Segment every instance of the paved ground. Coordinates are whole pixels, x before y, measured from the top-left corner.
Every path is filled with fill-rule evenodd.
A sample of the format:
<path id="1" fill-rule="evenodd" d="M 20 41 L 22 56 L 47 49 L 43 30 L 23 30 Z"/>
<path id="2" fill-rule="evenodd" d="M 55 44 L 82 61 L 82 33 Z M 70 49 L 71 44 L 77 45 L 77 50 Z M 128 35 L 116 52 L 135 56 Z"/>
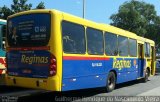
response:
<path id="1" fill-rule="evenodd" d="M 117 87 L 113 92 L 109 93 L 102 93 L 97 95 L 101 96 L 103 95 L 107 96 L 105 95 L 110 96 L 135 96 L 144 95 L 142 94 L 146 95 L 150 95 L 146 93 L 150 93 L 152 95 L 150 96 L 155 96 L 159 95 L 160 96 L 160 91 L 159 92 L 159 93 L 155 93 L 159 90 L 160 90 L 160 80 L 160 75 L 157 75 L 153 77 L 150 77 L 148 82 L 146 83 L 142 83 L 139 81 L 134 81 L 118 85 L 117 86 Z M 153 91 L 154 89 L 154 93 Z"/>
<path id="2" fill-rule="evenodd" d="M 121 97 L 125 98 L 125 96 L 136 96 L 141 99 L 141 98 L 145 98 L 141 96 L 147 96 L 148 99 L 148 95 L 149 96 L 160 96 L 160 75 L 157 75 L 153 77 L 150 77 L 148 82 L 147 83 L 143 83 L 140 81 L 133 81 L 117 85 L 115 90 L 113 92 L 107 93 L 106 94 L 105 88 L 99 88 L 83 90 L 74 91 L 59 93 L 50 93 L 38 95 L 34 95 L 30 97 L 23 97 L 19 98 L 13 97 L 9 97 L 10 99 L 15 98 L 16 101 L 18 99 L 19 102 L 28 102 L 32 101 L 39 102 L 52 102 L 56 101 L 61 102 L 63 101 L 64 102 L 68 101 L 69 102 L 71 101 L 76 102 L 86 101 L 91 102 L 96 101 L 103 102 L 105 97 L 105 101 L 112 102 L 113 102 L 112 98 L 114 98 L 118 96 L 123 96 Z M 8 88 L 0 88 L 0 97 L 1 95 L 4 99 L 8 99 L 6 97 L 7 93 L 3 94 L 7 89 Z M 149 97 L 149 99 L 152 99 L 146 102 L 158 102 L 160 101 L 160 97 L 154 97 Z M 18 89 L 14 89 L 10 88 L 8 92 L 11 91 L 15 91 Z M 120 101 L 122 100 L 117 100 L 117 102 L 126 102 L 126 100 Z M 129 102 L 133 102 L 135 101 L 131 101 Z M 26 89 L 21 89 L 24 90 Z M 115 97 L 110 97 L 113 96 Z"/>

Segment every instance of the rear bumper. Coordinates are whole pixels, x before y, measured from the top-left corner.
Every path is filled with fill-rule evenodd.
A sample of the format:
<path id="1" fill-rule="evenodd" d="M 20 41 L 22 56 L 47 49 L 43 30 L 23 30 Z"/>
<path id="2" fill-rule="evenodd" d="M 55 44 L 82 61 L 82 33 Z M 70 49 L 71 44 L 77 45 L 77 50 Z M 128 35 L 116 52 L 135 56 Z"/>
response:
<path id="1" fill-rule="evenodd" d="M 6 79 L 6 84 L 9 86 L 15 86 L 27 88 L 40 89 L 42 89 L 52 91 L 61 91 L 61 87 L 60 82 L 58 77 L 51 77 L 46 79 L 38 78 L 27 78 L 23 77 L 7 76 L 6 74 L 5 81 Z"/>

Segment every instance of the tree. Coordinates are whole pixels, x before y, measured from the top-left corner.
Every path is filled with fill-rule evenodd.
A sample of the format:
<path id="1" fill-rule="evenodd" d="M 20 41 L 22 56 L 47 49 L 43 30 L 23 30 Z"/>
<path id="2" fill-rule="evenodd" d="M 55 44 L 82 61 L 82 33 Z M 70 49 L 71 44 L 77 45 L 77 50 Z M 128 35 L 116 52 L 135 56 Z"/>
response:
<path id="1" fill-rule="evenodd" d="M 30 10 L 32 9 L 32 4 L 31 3 L 27 4 L 27 0 L 13 0 L 13 4 L 11 4 L 11 9 L 5 6 L 5 4 L 2 8 L 1 6 L 0 13 L 0 17 L 4 19 L 7 19 L 8 16 L 19 12 Z M 44 2 L 40 2 L 36 8 L 37 9 L 45 9 Z"/>
<path id="2" fill-rule="evenodd" d="M 119 7 L 119 10 L 117 14 L 113 14 L 110 18 L 112 21 L 111 25 L 113 25 L 121 28 L 135 33 L 140 36 L 146 37 L 155 41 L 158 47 L 159 46 L 160 46 L 159 42 L 160 43 L 160 36 L 159 37 L 160 31 L 160 18 L 157 14 L 155 10 L 154 5 L 150 4 L 148 4 L 142 1 L 132 0 L 128 2 L 126 2 Z"/>
<path id="3" fill-rule="evenodd" d="M 9 16 L 8 15 L 14 14 L 12 12 L 8 7 L 4 6 L 1 8 L 0 9 L 0 17 L 1 19 L 5 19 Z"/>
<path id="4" fill-rule="evenodd" d="M 40 2 L 37 6 L 36 9 L 45 9 L 45 7 L 44 2 Z"/>
<path id="5" fill-rule="evenodd" d="M 11 4 L 11 8 L 14 14 L 15 13 L 16 13 L 24 11 L 30 10 L 32 6 L 32 4 L 26 4 L 27 0 L 13 0 L 13 4 Z"/>

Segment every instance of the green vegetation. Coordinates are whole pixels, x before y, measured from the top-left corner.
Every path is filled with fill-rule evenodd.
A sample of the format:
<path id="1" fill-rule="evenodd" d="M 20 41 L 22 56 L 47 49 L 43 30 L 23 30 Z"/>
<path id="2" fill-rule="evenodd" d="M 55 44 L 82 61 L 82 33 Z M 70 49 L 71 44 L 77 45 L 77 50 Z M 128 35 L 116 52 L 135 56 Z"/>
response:
<path id="1" fill-rule="evenodd" d="M 27 0 L 13 0 L 13 5 L 12 3 L 10 8 L 8 8 L 8 7 L 4 5 L 3 7 L 0 7 L 0 18 L 5 19 L 7 19 L 8 16 L 16 13 L 29 10 L 33 9 L 32 7 L 32 4 L 31 3 L 27 4 Z M 44 2 L 40 2 L 37 6 L 38 7 L 34 8 L 35 9 L 45 9 L 45 7 Z"/>
<path id="2" fill-rule="evenodd" d="M 113 25 L 121 28 L 135 33 L 140 36 L 141 36 L 154 40 L 156 43 L 156 48 L 159 48 L 160 46 L 160 16 L 158 16 L 155 10 L 155 9 L 154 5 L 143 2 L 143 1 L 132 0 L 127 2 L 126 2 L 119 7 L 119 10 L 117 14 L 112 14 L 110 18 L 112 21 L 111 25 Z"/>
<path id="3" fill-rule="evenodd" d="M 135 33 L 140 36 L 141 36 L 154 40 L 156 43 L 156 48 L 160 50 L 159 47 L 160 49 L 160 16 L 157 15 L 154 5 L 146 3 L 143 1 L 131 0 L 126 2 L 120 6 L 117 14 L 113 14 L 110 18 L 112 21 L 111 25 L 113 25 L 121 28 Z M 32 4 L 27 2 L 29 0 L 13 0 L 13 2 L 11 5 L 11 7 L 8 7 L 4 5 L 3 7 L 0 7 L 0 18 L 5 19 L 7 19 L 8 16 L 16 13 L 33 9 L 45 9 L 45 7 L 44 2 L 40 2 L 36 7 L 37 8 L 32 8 Z"/>

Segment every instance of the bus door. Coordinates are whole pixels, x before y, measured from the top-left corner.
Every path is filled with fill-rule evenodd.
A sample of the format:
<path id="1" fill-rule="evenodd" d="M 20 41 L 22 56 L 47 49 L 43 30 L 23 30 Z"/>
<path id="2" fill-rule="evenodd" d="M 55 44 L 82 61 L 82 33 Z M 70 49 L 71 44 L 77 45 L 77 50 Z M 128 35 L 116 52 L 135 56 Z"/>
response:
<path id="1" fill-rule="evenodd" d="M 144 61 L 143 48 L 144 45 L 142 44 L 138 44 L 138 77 L 143 77 L 144 69 Z"/>
<path id="2" fill-rule="evenodd" d="M 155 50 L 154 46 L 151 46 L 151 75 L 154 75 L 155 73 Z"/>

